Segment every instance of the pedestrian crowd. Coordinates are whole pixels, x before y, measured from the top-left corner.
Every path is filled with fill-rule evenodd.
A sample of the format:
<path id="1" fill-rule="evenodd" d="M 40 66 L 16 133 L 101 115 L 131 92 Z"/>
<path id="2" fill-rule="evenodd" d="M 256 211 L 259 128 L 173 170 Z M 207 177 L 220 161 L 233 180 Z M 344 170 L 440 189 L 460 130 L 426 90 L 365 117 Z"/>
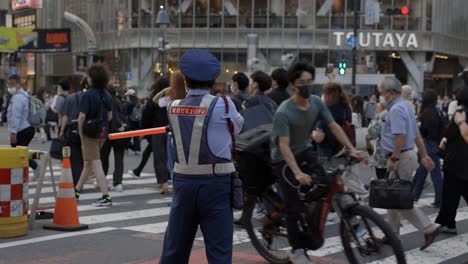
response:
<path id="1" fill-rule="evenodd" d="M 214 56 L 203 50 L 191 50 L 180 58 L 180 70 L 171 74 L 170 78 L 160 77 L 148 88 L 149 98 L 138 98 L 143 91 L 132 88 L 123 91 L 109 85 L 110 75 L 105 65 L 97 64 L 89 66 L 86 77 L 74 88 L 68 78 L 58 82 L 56 94 L 47 90 L 39 91 L 36 96 L 30 96 L 21 86 L 19 75 L 11 75 L 8 79 L 8 94 L 1 98 L 1 121 L 8 121 L 11 146 L 28 146 L 37 130 L 43 141 L 52 139 L 50 131 L 55 128 L 63 144 L 71 147 L 71 166 L 77 200 L 89 176 L 94 175 L 102 196 L 94 204 L 99 207 L 113 204 L 109 191 L 124 191 L 125 154 L 141 155 L 143 140 L 148 141 L 137 168 L 127 168 L 129 174 L 139 178 L 152 153 L 153 165 L 161 195 L 171 193 L 168 182 L 172 179 L 174 196 L 164 246 L 161 263 L 187 263 L 195 234 L 199 225 L 204 234 L 209 263 L 230 263 L 232 254 L 232 239 L 231 176 L 234 171 L 232 149 L 236 135 L 266 124 L 272 124 L 271 141 L 271 158 L 273 169 L 286 202 L 288 238 L 292 248 L 292 261 L 308 263 L 297 225 L 298 213 L 298 193 L 281 177 L 276 175 L 280 167 L 288 166 L 292 172 L 292 180 L 302 185 L 309 185 L 313 182 L 300 165 L 303 160 L 327 163 L 345 148 L 360 158 L 365 150 L 369 155 L 369 163 L 375 170 L 375 178 L 397 177 L 412 181 L 414 202 L 418 202 L 429 183 L 426 179 L 429 174 L 435 194 L 432 205 L 440 210 L 434 224 L 418 206 L 408 210 L 389 210 L 387 219 L 398 235 L 403 216 L 424 235 L 423 249 L 429 246 L 440 232 L 457 234 L 455 217 L 461 195 L 468 203 L 468 128 L 465 109 L 468 105 L 468 71 L 462 73 L 467 85 L 455 92 L 455 97 L 444 96 L 442 100 L 436 91 L 426 88 L 420 97 L 410 85 L 403 85 L 395 77 L 387 77 L 371 95 L 352 95 L 328 73 L 330 81 L 323 85 L 320 94 L 313 87 L 316 69 L 310 64 L 297 63 L 286 69 L 276 69 L 270 74 L 263 71 L 255 71 L 249 75 L 239 72 L 233 75 L 229 87 L 220 90 L 215 81 L 220 73 L 220 64 Z M 110 141 L 107 134 L 164 126 L 171 126 L 170 133 Z M 346 188 L 358 194 L 363 200 L 368 199 L 369 183 L 362 180 L 358 175 L 344 179 Z M 114 154 L 113 182 L 108 185 L 105 175 L 110 171 L 109 156 L 112 150 Z M 32 159 L 29 164 L 37 176 L 39 165 Z M 32 108 L 40 110 L 41 122 L 34 120 L 37 115 Z M 235 222 L 242 226 L 242 219 Z"/>

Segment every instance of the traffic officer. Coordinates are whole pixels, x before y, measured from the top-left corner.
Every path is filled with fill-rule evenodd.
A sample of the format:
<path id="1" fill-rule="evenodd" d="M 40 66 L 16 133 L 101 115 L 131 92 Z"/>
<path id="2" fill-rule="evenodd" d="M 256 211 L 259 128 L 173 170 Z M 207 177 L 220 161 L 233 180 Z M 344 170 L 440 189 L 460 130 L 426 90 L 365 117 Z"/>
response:
<path id="1" fill-rule="evenodd" d="M 223 98 L 212 96 L 209 92 L 221 71 L 220 63 L 212 54 L 205 50 L 193 49 L 183 55 L 180 60 L 180 69 L 184 76 L 186 84 L 189 90 L 185 99 L 172 102 L 169 106 L 168 112 L 176 149 L 176 161 L 174 167 L 173 198 L 168 226 L 165 235 L 163 250 L 160 264 L 177 264 L 188 263 L 193 243 L 199 225 L 205 241 L 207 258 L 209 263 L 227 264 L 232 262 L 233 218 L 231 204 L 231 175 L 236 171 L 231 156 L 232 139 L 228 126 L 228 118 L 232 121 L 235 135 L 239 133 L 244 123 L 242 116 L 238 113 L 232 100 L 227 97 L 228 113 Z"/>

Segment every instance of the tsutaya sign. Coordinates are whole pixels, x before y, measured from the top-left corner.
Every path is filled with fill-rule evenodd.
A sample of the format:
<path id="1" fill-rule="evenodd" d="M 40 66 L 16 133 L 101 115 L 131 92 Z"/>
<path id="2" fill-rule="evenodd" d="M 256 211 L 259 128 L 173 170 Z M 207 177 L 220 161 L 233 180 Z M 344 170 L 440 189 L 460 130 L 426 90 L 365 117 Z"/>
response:
<path id="1" fill-rule="evenodd" d="M 418 49 L 419 45 L 417 36 L 415 33 L 403 32 L 371 32 L 359 32 L 357 42 L 360 48 L 390 49 Z M 346 47 L 346 40 L 354 35 L 353 32 L 333 32 L 336 47 L 340 48 Z"/>

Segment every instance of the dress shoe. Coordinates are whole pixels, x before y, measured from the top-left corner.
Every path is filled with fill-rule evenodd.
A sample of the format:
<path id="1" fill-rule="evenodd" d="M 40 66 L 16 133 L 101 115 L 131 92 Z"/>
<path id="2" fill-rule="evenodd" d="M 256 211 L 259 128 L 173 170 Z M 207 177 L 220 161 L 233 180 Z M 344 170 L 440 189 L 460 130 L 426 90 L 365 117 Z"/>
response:
<path id="1" fill-rule="evenodd" d="M 168 183 L 166 182 L 160 185 L 160 194 L 168 194 L 169 192 L 169 190 Z"/>
<path id="2" fill-rule="evenodd" d="M 441 229 L 439 225 L 433 232 L 424 235 L 425 239 L 425 243 L 424 244 L 420 249 L 421 250 L 423 250 L 430 246 L 434 241 L 436 237 L 440 234 Z"/>

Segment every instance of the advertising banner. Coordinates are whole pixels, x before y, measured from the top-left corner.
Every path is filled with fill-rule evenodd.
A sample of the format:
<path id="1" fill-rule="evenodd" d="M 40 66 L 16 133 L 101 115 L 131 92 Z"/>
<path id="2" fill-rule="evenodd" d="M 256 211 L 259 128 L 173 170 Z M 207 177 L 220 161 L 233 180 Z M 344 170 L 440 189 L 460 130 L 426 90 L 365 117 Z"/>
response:
<path id="1" fill-rule="evenodd" d="M 18 47 L 18 52 L 23 52 L 30 53 L 28 52 L 37 53 L 50 53 L 69 52 L 71 51 L 70 34 L 70 29 L 64 28 L 66 29 L 35 29 L 33 33 L 37 33 L 35 36 L 31 36 L 25 40 L 29 41 L 24 43 L 24 45 Z"/>
<path id="2" fill-rule="evenodd" d="M 33 28 L 0 28 L 0 53 L 13 53 L 18 51 L 18 47 L 22 46 L 30 41 L 35 38 L 37 39 L 37 33 L 33 32 Z"/>
<path id="3" fill-rule="evenodd" d="M 42 0 L 12 0 L 12 8 L 14 11 L 22 9 L 33 8 L 42 8 Z"/>

